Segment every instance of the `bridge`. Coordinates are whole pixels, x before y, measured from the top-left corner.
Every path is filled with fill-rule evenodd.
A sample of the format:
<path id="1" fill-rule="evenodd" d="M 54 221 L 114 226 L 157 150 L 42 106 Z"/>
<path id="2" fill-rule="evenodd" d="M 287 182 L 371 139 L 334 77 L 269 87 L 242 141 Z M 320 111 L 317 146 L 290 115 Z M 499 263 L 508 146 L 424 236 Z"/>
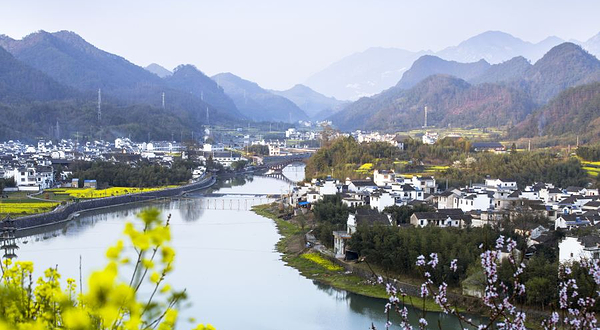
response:
<path id="1" fill-rule="evenodd" d="M 281 171 L 276 171 L 272 172 L 270 169 L 268 172 L 264 173 L 255 173 L 256 176 L 259 176 L 273 178 L 287 182 L 289 184 L 294 184 L 298 183 L 294 181 L 285 176 Z"/>
<path id="2" fill-rule="evenodd" d="M 263 166 L 271 170 L 276 172 L 280 172 L 287 166 L 293 163 L 302 162 L 306 162 L 306 160 L 312 156 L 312 153 L 298 153 L 300 154 L 295 154 L 284 156 L 269 156 L 263 158 Z"/>

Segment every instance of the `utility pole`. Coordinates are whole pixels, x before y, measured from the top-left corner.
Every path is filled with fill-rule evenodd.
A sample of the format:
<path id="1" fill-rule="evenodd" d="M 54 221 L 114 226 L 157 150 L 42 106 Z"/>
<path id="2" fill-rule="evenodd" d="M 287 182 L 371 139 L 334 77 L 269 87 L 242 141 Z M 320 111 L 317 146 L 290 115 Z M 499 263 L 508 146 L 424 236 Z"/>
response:
<path id="1" fill-rule="evenodd" d="M 98 121 L 100 124 L 102 115 L 101 104 L 101 89 L 98 89 L 98 98 L 97 111 Z"/>

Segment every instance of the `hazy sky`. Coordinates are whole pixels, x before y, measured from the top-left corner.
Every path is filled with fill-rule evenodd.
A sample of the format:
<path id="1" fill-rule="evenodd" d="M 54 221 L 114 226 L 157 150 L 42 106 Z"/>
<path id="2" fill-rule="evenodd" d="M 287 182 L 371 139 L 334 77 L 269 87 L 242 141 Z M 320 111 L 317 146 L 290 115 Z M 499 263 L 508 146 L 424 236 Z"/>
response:
<path id="1" fill-rule="evenodd" d="M 436 51 L 488 30 L 502 30 L 528 41 L 536 42 L 552 34 L 565 39 L 586 40 L 600 31 L 600 1 L 594 0 L 432 0 L 398 1 L 370 0 L 309 0 L 295 1 L 281 0 L 267 1 L 237 0 L 193 1 L 107 0 L 95 1 L 37 0 L 0 1 L 0 33 L 19 38 L 38 30 L 54 31 L 69 30 L 76 32 L 97 47 L 124 57 L 136 64 L 143 66 L 155 62 L 171 69 L 181 63 L 191 63 L 209 75 L 228 71 L 254 81 L 267 88 L 284 89 L 303 81 L 313 73 L 346 56 L 373 46 L 395 47 L 413 50 L 429 49 Z"/>

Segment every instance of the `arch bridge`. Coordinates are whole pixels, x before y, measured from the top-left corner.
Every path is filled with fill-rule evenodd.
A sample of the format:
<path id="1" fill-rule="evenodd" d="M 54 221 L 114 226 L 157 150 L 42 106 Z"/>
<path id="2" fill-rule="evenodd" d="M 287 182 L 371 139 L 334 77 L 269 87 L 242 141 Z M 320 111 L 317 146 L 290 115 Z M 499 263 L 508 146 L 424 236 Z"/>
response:
<path id="1" fill-rule="evenodd" d="M 263 167 L 275 172 L 280 172 L 287 166 L 293 163 L 301 162 L 305 162 L 313 153 L 302 153 L 300 154 L 296 154 L 285 156 L 271 156 L 263 158 Z"/>

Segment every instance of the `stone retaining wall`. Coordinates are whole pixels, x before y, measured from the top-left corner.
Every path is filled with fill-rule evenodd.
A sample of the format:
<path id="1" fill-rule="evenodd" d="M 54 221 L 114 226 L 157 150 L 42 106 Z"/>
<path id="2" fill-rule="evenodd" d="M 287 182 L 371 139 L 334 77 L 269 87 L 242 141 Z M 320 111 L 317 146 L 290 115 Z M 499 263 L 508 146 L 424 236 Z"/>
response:
<path id="1" fill-rule="evenodd" d="M 51 212 L 21 217 L 14 221 L 14 226 L 19 230 L 32 228 L 49 225 L 68 220 L 72 214 L 88 210 L 155 199 L 177 196 L 191 191 L 208 188 L 216 182 L 216 178 L 211 176 L 194 183 L 178 187 L 148 192 L 87 200 L 78 202 L 72 202 L 65 206 L 60 206 Z M 0 223 L 0 229 L 4 226 Z"/>

